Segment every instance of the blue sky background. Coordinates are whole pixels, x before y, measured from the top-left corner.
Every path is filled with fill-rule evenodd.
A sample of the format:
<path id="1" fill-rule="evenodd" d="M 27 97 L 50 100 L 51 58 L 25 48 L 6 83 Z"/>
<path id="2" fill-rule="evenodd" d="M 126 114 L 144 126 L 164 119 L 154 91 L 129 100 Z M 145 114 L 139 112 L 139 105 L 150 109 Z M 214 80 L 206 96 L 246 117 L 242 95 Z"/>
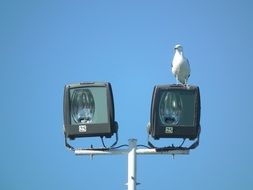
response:
<path id="1" fill-rule="evenodd" d="M 139 190 L 156 190 L 178 189 L 200 190 L 227 189 L 234 190 L 241 189 L 248 190 L 253 188 L 252 110 L 253 104 L 252 66 L 253 44 L 253 5 L 251 1 L 202 1 L 198 0 L 188 1 L 143 1 L 122 1 L 52 0 L 36 1 L 0 0 L 0 75 L 1 87 L 0 100 L 1 138 L 0 165 L 0 189 L 23 189 L 30 190 L 59 189 L 63 190 L 74 189 L 108 189 L 112 190 L 127 189 L 124 185 L 127 181 L 127 156 L 107 156 L 90 158 L 83 156 L 78 157 L 64 147 L 63 132 L 63 89 L 65 84 L 87 81 L 108 81 L 112 84 L 115 102 L 116 118 L 119 124 L 119 145 L 127 143 L 129 138 L 138 138 L 138 144 L 146 144 L 146 126 L 149 120 L 151 98 L 154 85 L 161 84 L 176 83 L 170 71 L 170 65 L 173 55 L 174 44 L 181 43 L 190 62 L 192 73 L 188 83 L 200 86 L 201 91 L 202 109 L 201 121 L 202 129 L 200 146 L 186 156 L 176 156 L 174 160 L 169 156 L 138 156 L 138 180 L 141 184 Z M 100 139 L 89 138 L 82 141 L 84 146 L 101 146 Z M 169 140 L 154 141 L 158 145 L 165 145 Z M 106 140 L 107 145 L 113 140 Z"/>

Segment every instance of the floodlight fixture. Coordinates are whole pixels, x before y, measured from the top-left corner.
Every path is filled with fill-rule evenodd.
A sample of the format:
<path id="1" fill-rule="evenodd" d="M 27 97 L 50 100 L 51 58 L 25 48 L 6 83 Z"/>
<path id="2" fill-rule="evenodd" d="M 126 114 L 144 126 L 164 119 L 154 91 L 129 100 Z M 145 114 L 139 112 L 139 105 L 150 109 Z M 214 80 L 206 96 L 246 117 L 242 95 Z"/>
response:
<path id="1" fill-rule="evenodd" d="M 117 123 L 115 120 L 114 108 L 114 104 L 111 84 L 107 82 L 82 82 L 84 83 L 71 84 L 65 85 L 64 92 L 64 100 L 63 104 L 64 114 L 64 131 L 67 138 L 74 139 L 80 137 L 93 137 L 97 136 L 110 138 L 113 134 L 117 132 Z"/>
<path id="2" fill-rule="evenodd" d="M 150 120 L 149 133 L 154 139 L 165 138 L 180 138 L 193 140 L 198 137 L 200 130 L 200 94 L 198 86 L 187 86 L 178 84 L 178 85 L 172 84 L 174 85 L 158 85 L 154 87 L 151 105 L 151 111 Z"/>

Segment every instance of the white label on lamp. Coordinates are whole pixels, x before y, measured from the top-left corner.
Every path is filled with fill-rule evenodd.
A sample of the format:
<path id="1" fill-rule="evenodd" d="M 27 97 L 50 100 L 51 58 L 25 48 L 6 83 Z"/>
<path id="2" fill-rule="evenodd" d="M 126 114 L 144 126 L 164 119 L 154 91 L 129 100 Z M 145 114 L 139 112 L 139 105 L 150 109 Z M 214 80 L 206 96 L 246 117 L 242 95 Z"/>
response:
<path id="1" fill-rule="evenodd" d="M 79 132 L 85 133 L 87 130 L 87 126 L 85 125 L 79 125 Z"/>
<path id="2" fill-rule="evenodd" d="M 173 127 L 166 127 L 165 129 L 165 133 L 168 134 L 173 134 Z"/>

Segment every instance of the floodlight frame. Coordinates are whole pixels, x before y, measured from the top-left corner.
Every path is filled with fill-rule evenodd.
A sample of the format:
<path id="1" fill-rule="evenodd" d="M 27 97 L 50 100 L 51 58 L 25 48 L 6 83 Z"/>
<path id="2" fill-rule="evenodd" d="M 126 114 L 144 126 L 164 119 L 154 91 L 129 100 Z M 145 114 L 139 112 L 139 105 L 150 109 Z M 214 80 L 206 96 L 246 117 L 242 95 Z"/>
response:
<path id="1" fill-rule="evenodd" d="M 65 85 L 64 90 L 63 106 L 64 120 L 64 130 L 65 136 L 72 140 L 76 138 L 83 137 L 104 137 L 109 138 L 115 133 L 117 133 L 118 126 L 116 121 L 115 120 L 114 102 L 111 84 L 108 82 L 83 82 L 81 83 L 69 84 Z M 91 88 L 94 87 L 98 87 L 105 88 L 106 90 L 106 94 L 107 110 L 108 116 L 107 123 L 92 123 L 76 124 L 72 124 L 71 121 L 71 103 L 70 90 L 72 89 L 87 88 Z M 85 130 L 79 130 L 83 128 L 85 128 Z"/>
<path id="2" fill-rule="evenodd" d="M 164 85 L 157 85 L 154 87 L 151 104 L 150 125 L 148 131 L 148 133 L 156 140 L 157 140 L 161 138 L 180 138 L 193 140 L 197 138 L 199 136 L 200 130 L 200 115 L 201 109 L 200 94 L 199 87 L 197 86 L 184 85 L 178 84 L 168 84 Z M 195 97 L 194 98 L 194 118 L 193 125 L 185 126 L 177 125 L 168 125 L 162 124 L 162 123 L 159 117 L 159 93 L 161 93 L 161 91 L 174 91 L 172 90 L 181 91 L 193 91 Z M 166 128 L 171 130 L 171 131 L 167 133 L 165 132 Z"/>

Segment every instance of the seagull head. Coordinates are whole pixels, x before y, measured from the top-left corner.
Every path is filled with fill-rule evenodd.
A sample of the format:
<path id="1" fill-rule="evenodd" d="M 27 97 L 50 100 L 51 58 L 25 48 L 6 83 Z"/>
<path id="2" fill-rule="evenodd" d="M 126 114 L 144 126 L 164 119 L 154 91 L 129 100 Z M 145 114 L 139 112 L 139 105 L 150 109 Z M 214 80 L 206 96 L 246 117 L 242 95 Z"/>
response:
<path id="1" fill-rule="evenodd" d="M 175 45 L 174 50 L 176 51 L 183 52 L 183 48 L 180 44 L 176 44 L 178 45 Z"/>

